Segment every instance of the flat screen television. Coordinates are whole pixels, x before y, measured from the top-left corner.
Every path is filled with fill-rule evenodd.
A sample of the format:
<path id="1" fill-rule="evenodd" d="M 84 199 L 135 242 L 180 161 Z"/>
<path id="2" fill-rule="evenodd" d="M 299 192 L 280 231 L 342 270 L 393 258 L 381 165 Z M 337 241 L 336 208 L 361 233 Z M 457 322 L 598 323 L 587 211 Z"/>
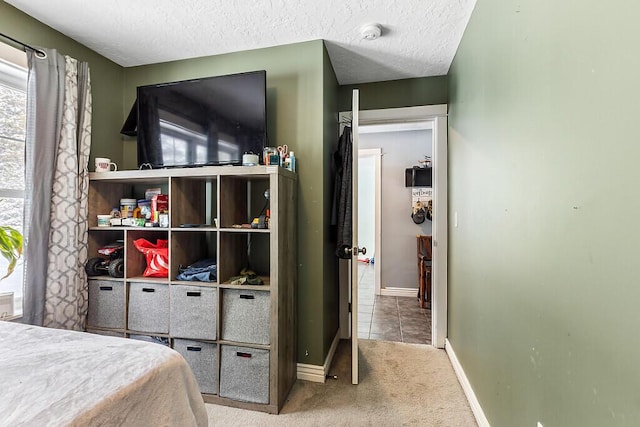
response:
<path id="1" fill-rule="evenodd" d="M 241 165 L 243 154 L 250 152 L 260 155 L 266 144 L 266 70 L 143 86 L 137 87 L 137 126 L 138 166 L 155 168 L 188 167 L 215 165 Z"/>

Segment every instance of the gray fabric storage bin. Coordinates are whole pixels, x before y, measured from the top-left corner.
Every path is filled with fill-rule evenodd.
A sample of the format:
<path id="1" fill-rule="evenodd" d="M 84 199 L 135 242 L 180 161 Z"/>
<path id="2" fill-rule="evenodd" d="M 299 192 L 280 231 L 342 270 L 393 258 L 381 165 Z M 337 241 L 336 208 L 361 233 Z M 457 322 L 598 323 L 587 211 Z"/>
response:
<path id="1" fill-rule="evenodd" d="M 220 396 L 240 401 L 269 404 L 269 360 L 270 356 L 268 350 L 222 345 L 221 349 L 220 380 Z"/>
<path id="2" fill-rule="evenodd" d="M 170 334 L 174 337 L 197 339 L 215 340 L 217 336 L 216 329 L 217 309 L 218 301 L 216 288 L 200 286 L 176 285 L 170 285 Z"/>
<path id="3" fill-rule="evenodd" d="M 189 365 L 198 383 L 201 393 L 218 394 L 218 370 L 217 351 L 216 344 L 198 341 L 181 339 L 173 339 L 173 348 L 182 355 Z"/>
<path id="4" fill-rule="evenodd" d="M 169 333 L 169 286 L 166 284 L 134 282 L 136 283 L 130 283 L 129 294 L 128 329 L 137 331 L 155 333 Z"/>
<path id="5" fill-rule="evenodd" d="M 221 336 L 223 340 L 247 343 L 261 344 L 270 345 L 270 291 L 265 291 L 234 289 L 222 289 L 222 303 Z"/>
<path id="6" fill-rule="evenodd" d="M 89 287 L 88 291 L 89 295 L 87 319 L 88 326 L 104 328 L 124 329 L 125 325 L 125 298 L 124 283 L 104 280 L 89 280 Z"/>
<path id="7" fill-rule="evenodd" d="M 130 339 L 148 342 L 156 344 L 164 345 L 165 346 L 170 347 L 169 340 L 169 339 L 165 337 L 153 336 L 130 334 L 129 337 Z"/>

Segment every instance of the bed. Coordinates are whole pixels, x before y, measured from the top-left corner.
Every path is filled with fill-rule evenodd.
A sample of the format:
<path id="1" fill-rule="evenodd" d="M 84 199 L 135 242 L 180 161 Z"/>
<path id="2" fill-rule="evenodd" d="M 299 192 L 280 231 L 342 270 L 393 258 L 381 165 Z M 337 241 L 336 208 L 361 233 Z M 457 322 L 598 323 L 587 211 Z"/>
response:
<path id="1" fill-rule="evenodd" d="M 180 426 L 206 426 L 208 422 L 205 406 L 193 374 L 182 356 L 165 346 L 141 341 L 70 331 L 58 330 L 0 321 L 0 426 L 67 426 L 104 426 L 127 425 Z"/>

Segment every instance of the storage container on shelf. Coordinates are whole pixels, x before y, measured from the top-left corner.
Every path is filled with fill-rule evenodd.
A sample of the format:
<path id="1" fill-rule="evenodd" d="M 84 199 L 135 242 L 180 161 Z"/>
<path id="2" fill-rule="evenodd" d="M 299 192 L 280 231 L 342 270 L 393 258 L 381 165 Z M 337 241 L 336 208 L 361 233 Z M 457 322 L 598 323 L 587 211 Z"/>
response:
<path id="1" fill-rule="evenodd" d="M 135 209 L 137 206 L 137 199 L 123 198 L 121 199 L 120 200 L 120 209 L 121 217 L 124 218 L 131 218 L 133 217 L 133 213 Z"/>

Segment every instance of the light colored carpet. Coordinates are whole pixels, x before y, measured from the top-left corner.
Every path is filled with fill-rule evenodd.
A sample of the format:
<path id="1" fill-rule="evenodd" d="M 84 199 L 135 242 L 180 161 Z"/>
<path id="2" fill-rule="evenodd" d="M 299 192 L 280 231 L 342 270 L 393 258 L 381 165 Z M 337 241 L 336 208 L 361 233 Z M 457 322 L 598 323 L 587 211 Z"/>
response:
<path id="1" fill-rule="evenodd" d="M 338 347 L 330 374 L 339 376 L 337 380 L 328 379 L 326 384 L 297 381 L 292 389 L 284 406 L 279 415 L 275 415 L 208 404 L 209 426 L 376 426 L 476 426 L 471 410 L 445 352 L 430 346 L 382 341 L 360 340 L 360 384 L 356 386 L 351 385 L 350 366 L 350 342 L 342 341 Z"/>

